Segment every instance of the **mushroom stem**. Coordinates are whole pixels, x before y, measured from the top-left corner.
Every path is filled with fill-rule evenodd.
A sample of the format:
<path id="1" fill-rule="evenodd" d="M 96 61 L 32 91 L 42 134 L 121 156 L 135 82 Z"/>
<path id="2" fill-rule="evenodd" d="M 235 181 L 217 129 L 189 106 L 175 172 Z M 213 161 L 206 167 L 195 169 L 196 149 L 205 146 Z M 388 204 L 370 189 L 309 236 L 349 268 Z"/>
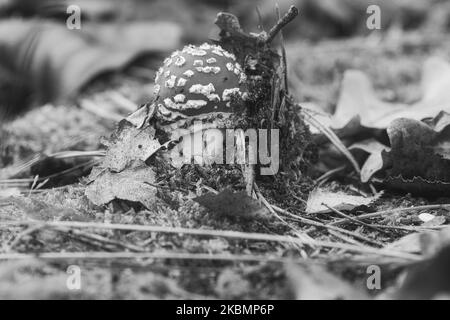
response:
<path id="1" fill-rule="evenodd" d="M 291 6 L 288 11 L 282 18 L 278 20 L 274 27 L 272 27 L 270 31 L 269 30 L 267 38 L 265 41 L 266 44 L 270 44 L 278 33 L 283 28 L 294 19 L 296 18 L 299 12 L 298 8 L 294 7 L 296 6 Z"/>
<path id="2" fill-rule="evenodd" d="M 253 187 L 255 180 L 255 165 L 253 164 L 245 164 L 243 167 L 244 172 L 243 172 L 246 184 L 246 191 L 248 196 L 251 197 L 252 197 L 253 191 Z"/>

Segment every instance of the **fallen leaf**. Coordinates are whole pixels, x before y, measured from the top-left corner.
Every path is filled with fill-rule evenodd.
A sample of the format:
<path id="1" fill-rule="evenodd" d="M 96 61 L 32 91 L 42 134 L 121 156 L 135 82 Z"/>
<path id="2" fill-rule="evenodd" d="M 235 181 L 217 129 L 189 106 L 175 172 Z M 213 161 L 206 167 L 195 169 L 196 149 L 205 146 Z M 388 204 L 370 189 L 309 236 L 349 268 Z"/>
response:
<path id="1" fill-rule="evenodd" d="M 327 207 L 330 207 L 342 211 L 348 210 L 352 210 L 357 207 L 362 206 L 368 206 L 380 197 L 381 193 L 377 195 L 372 197 L 368 197 L 349 195 L 342 192 L 333 192 L 329 190 L 320 188 L 315 188 L 310 194 L 307 201 L 306 213 L 322 213 L 331 212 L 333 211 Z"/>
<path id="2" fill-rule="evenodd" d="M 450 244 L 450 228 L 447 227 L 438 231 L 415 232 L 402 237 L 399 239 L 385 246 L 386 249 L 394 250 L 403 252 L 414 253 L 420 253 L 424 255 L 429 257 L 433 255 L 445 246 Z"/>
<path id="3" fill-rule="evenodd" d="M 411 179 L 406 179 L 401 176 L 397 176 L 395 177 L 389 177 L 383 180 L 383 185 L 387 188 L 398 191 L 412 193 L 410 194 L 417 195 L 435 197 L 448 195 L 450 192 L 450 183 L 439 181 L 433 181 L 424 179 L 420 177 L 415 177 Z"/>
<path id="4" fill-rule="evenodd" d="M 151 208 L 152 204 L 155 202 L 157 190 L 154 185 L 155 181 L 155 173 L 150 167 L 146 166 L 144 162 L 140 161 L 135 161 L 130 167 L 120 172 L 112 172 L 105 168 L 95 167 L 90 174 L 89 178 L 92 182 L 86 187 L 85 194 L 94 204 L 100 206 L 108 203 L 115 199 L 125 200 L 140 203 L 147 208 Z"/>
<path id="5" fill-rule="evenodd" d="M 426 118 L 433 118 L 443 111 L 450 112 L 450 93 L 448 89 L 450 85 L 450 64 L 446 61 L 437 57 L 432 57 L 427 60 L 424 65 L 422 75 L 422 81 L 423 95 L 421 100 L 411 105 L 397 103 L 395 104 L 382 101 L 377 96 L 370 80 L 363 72 L 355 70 L 349 70 L 345 72 L 342 84 L 340 95 L 335 112 L 331 119 L 332 127 L 336 129 L 345 129 L 354 133 L 364 127 L 369 128 L 386 129 L 395 119 L 404 118 L 420 121 Z"/>
<path id="6" fill-rule="evenodd" d="M 268 218 L 270 214 L 267 208 L 261 205 L 259 201 L 255 200 L 247 195 L 244 191 L 238 192 L 234 192 L 230 189 L 226 189 L 217 194 L 209 193 L 192 199 L 207 208 L 214 214 L 219 216 L 236 217 L 240 217 L 248 219 L 264 218 Z"/>
<path id="7" fill-rule="evenodd" d="M 387 244 L 384 248 L 386 249 L 393 250 L 401 252 L 414 253 L 420 253 L 421 251 L 421 239 L 420 241 L 421 234 L 419 233 L 411 233 L 391 243 Z"/>
<path id="8" fill-rule="evenodd" d="M 349 150 L 361 149 L 370 154 L 365 161 L 361 169 L 360 177 L 362 182 L 368 182 L 373 175 L 377 172 L 383 168 L 384 164 L 382 153 L 384 151 L 390 151 L 390 148 L 384 145 L 378 141 L 374 139 L 369 139 L 356 143 L 349 147 Z"/>
<path id="9" fill-rule="evenodd" d="M 449 151 L 444 148 L 445 144 L 450 142 L 450 130 L 447 130 L 449 113 L 441 112 L 438 116 L 425 122 L 411 119 L 401 118 L 393 120 L 387 128 L 387 133 L 390 143 L 389 147 L 373 139 L 368 139 L 352 145 L 349 149 L 353 150 L 358 149 L 363 150 L 369 154 L 361 169 L 361 181 L 368 182 L 373 175 L 378 173 L 380 170 L 385 169 L 383 179 L 397 177 L 401 177 L 401 179 L 397 179 L 396 183 L 399 184 L 405 181 L 404 185 L 407 185 L 407 180 L 416 179 L 420 178 L 428 182 L 434 182 L 438 189 L 440 182 L 445 189 L 444 183 L 450 181 L 450 161 L 443 154 Z"/>
<path id="10" fill-rule="evenodd" d="M 101 167 L 109 169 L 114 172 L 120 172 L 129 166 L 134 160 L 140 160 L 144 162 L 160 149 L 161 145 L 155 137 L 155 129 L 150 126 L 139 128 L 124 120 L 119 123 L 119 126 L 112 136 L 110 140 L 103 142 L 108 148 L 104 159 L 101 165 Z"/>

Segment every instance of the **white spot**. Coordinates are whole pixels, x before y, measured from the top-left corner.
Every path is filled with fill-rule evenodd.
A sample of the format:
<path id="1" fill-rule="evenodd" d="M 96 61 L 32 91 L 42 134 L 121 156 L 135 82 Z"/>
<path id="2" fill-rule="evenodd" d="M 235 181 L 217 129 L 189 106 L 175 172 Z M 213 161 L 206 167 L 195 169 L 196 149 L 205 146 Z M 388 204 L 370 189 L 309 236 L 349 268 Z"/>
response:
<path id="1" fill-rule="evenodd" d="M 177 106 L 170 98 L 166 98 L 165 100 L 164 98 L 164 103 L 166 107 L 173 109 L 176 109 L 177 107 Z"/>
<path id="2" fill-rule="evenodd" d="M 169 88 L 173 88 L 175 86 L 176 76 L 174 75 L 172 75 L 169 80 L 168 79 L 165 83 L 165 87 Z"/>
<path id="3" fill-rule="evenodd" d="M 159 111 L 161 115 L 166 116 L 166 117 L 171 115 L 171 112 L 166 108 L 165 107 L 163 104 L 158 104 L 158 111 Z"/>
<path id="4" fill-rule="evenodd" d="M 171 58 L 173 58 L 179 55 L 179 51 L 178 50 L 171 53 Z"/>
<path id="5" fill-rule="evenodd" d="M 207 101 L 203 100 L 190 100 L 186 103 L 185 107 L 189 109 L 198 109 L 202 107 L 207 105 Z"/>
<path id="6" fill-rule="evenodd" d="M 233 88 L 229 89 L 226 89 L 223 91 L 222 98 L 223 101 L 229 101 L 231 97 L 231 95 L 238 94 L 240 94 L 241 93 L 239 88 Z"/>
<path id="7" fill-rule="evenodd" d="M 158 82 L 160 77 L 161 76 L 163 72 L 163 69 L 164 68 L 160 67 L 157 72 L 155 78 L 155 82 Z"/>
<path id="8" fill-rule="evenodd" d="M 207 73 L 212 73 L 216 74 L 220 72 L 221 71 L 220 67 L 216 67 L 206 66 L 204 67 L 196 67 L 196 69 L 198 72 Z"/>
<path id="9" fill-rule="evenodd" d="M 191 45 L 192 46 L 188 46 L 184 47 L 182 52 L 185 53 L 189 54 L 193 56 L 203 56 L 207 54 L 207 52 L 205 50 L 197 48 Z"/>
<path id="10" fill-rule="evenodd" d="M 236 75 L 240 75 L 241 71 L 240 70 L 236 68 L 235 70 L 234 68 L 234 72 Z"/>
<path id="11" fill-rule="evenodd" d="M 230 53 L 227 51 L 223 50 L 223 55 L 226 57 L 235 61 L 236 59 L 235 55 L 231 53 Z"/>
<path id="12" fill-rule="evenodd" d="M 233 64 L 230 62 L 226 64 L 226 69 L 227 67 L 228 71 L 233 72 L 234 68 Z"/>
<path id="13" fill-rule="evenodd" d="M 243 72 L 241 72 L 240 75 L 239 79 L 239 83 L 244 83 L 247 79 L 247 77 L 245 73 Z"/>
<path id="14" fill-rule="evenodd" d="M 185 85 L 187 81 L 186 79 L 180 77 L 178 80 L 177 85 L 178 86 L 180 87 L 185 86 Z"/>
<path id="15" fill-rule="evenodd" d="M 164 75 L 166 78 L 170 76 L 170 70 L 166 70 L 168 71 L 164 72 Z"/>
<path id="16" fill-rule="evenodd" d="M 167 58 L 164 60 L 164 64 L 168 67 L 172 64 L 172 59 L 171 58 Z"/>
<path id="17" fill-rule="evenodd" d="M 175 64 L 176 66 L 180 67 L 184 65 L 186 61 L 186 60 L 183 56 L 179 55 L 176 57 Z"/>
<path id="18" fill-rule="evenodd" d="M 240 64 L 239 63 L 235 63 L 235 68 L 236 68 L 240 71 L 242 71 L 242 68 Z"/>
<path id="19" fill-rule="evenodd" d="M 206 50 L 210 50 L 211 49 L 211 45 L 210 45 L 207 43 L 203 43 L 200 47 L 200 49 Z"/>
<path id="20" fill-rule="evenodd" d="M 189 78 L 193 76 L 194 74 L 195 73 L 191 70 L 187 70 L 182 74 Z"/>
<path id="21" fill-rule="evenodd" d="M 193 65 L 193 66 L 197 66 L 195 67 L 199 66 L 203 66 L 203 61 L 201 60 L 194 60 Z"/>
<path id="22" fill-rule="evenodd" d="M 155 94 L 153 95 L 158 95 L 160 91 L 161 88 L 159 84 L 156 84 L 154 87 L 153 93 Z"/>
<path id="23" fill-rule="evenodd" d="M 216 59 L 212 57 L 212 58 L 207 59 L 206 61 L 208 64 L 212 64 L 217 62 L 217 59 Z"/>
<path id="24" fill-rule="evenodd" d="M 191 93 L 200 94 L 207 96 L 215 92 L 215 88 L 213 84 L 211 83 L 207 84 L 209 85 L 205 85 L 197 84 L 193 85 L 189 88 L 189 92 Z"/>
<path id="25" fill-rule="evenodd" d="M 220 50 L 216 48 L 217 49 L 212 50 L 212 54 L 213 53 L 219 56 L 223 57 L 222 51 L 220 51 Z"/>
<path id="26" fill-rule="evenodd" d="M 217 94 L 211 94 L 207 95 L 208 100 L 211 101 L 216 102 L 220 102 L 220 96 Z"/>
<path id="27" fill-rule="evenodd" d="M 186 97 L 184 97 L 186 96 L 182 94 L 178 94 L 174 96 L 174 101 L 177 103 L 182 103 L 184 102 Z"/>

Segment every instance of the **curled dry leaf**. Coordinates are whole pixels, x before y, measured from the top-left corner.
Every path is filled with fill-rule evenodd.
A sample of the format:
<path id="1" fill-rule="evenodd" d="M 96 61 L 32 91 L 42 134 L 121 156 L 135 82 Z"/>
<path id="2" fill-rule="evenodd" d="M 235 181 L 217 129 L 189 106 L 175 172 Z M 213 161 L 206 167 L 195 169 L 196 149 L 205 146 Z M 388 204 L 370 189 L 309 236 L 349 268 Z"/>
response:
<path id="1" fill-rule="evenodd" d="M 449 190 L 445 186 L 450 180 L 450 161 L 444 155 L 449 152 L 445 147 L 450 141 L 449 113 L 441 112 L 436 118 L 420 121 L 412 119 L 400 118 L 391 122 L 387 128 L 390 146 L 385 145 L 372 138 L 352 145 L 349 149 L 360 149 L 370 154 L 362 166 L 361 179 L 364 183 L 369 181 L 371 177 L 382 169 L 386 170 L 384 177 L 386 183 L 398 188 L 404 185 L 406 189 L 416 189 L 420 192 L 433 187 Z"/>
<path id="2" fill-rule="evenodd" d="M 333 192 L 329 190 L 320 188 L 317 188 L 311 192 L 308 198 L 307 202 L 306 213 L 320 213 L 333 212 L 329 207 L 342 211 L 347 210 L 352 210 L 360 206 L 368 206 L 380 197 L 382 193 L 372 197 L 368 197 L 349 195 L 345 193 L 341 192 Z"/>
<path id="3" fill-rule="evenodd" d="M 199 203 L 211 211 L 211 213 L 221 216 L 234 217 L 238 217 L 250 219 L 261 218 L 268 218 L 270 214 L 267 208 L 261 205 L 260 202 L 248 196 L 245 191 L 238 192 L 234 192 L 230 189 L 226 189 L 217 194 L 210 193 L 194 198 L 193 200 Z"/>
<path id="4" fill-rule="evenodd" d="M 378 141 L 374 139 L 368 139 L 363 141 L 356 143 L 349 147 L 349 150 L 354 150 L 359 149 L 364 151 L 368 153 L 369 155 L 365 161 L 361 169 L 360 177 L 362 182 L 368 182 L 373 175 L 377 172 L 383 168 L 384 163 L 382 153 L 384 151 L 390 151 L 390 148 L 386 146 Z"/>

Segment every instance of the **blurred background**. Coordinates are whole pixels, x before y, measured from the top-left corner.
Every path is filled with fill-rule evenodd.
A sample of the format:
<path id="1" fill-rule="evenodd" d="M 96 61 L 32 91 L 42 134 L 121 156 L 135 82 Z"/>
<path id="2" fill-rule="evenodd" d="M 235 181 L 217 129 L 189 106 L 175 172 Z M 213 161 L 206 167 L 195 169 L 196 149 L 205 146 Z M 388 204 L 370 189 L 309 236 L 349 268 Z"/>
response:
<path id="1" fill-rule="evenodd" d="M 336 107 L 344 71 L 358 68 L 369 75 L 380 98 L 389 102 L 412 103 L 420 98 L 420 79 L 423 62 L 428 56 L 437 55 L 449 60 L 450 2 L 443 0 L 278 0 L 255 0 L 249 1 L 221 0 L 0 0 L 0 168 L 38 153 L 51 153 L 67 150 L 97 150 L 99 136 L 109 133 L 114 124 L 141 104 L 152 100 L 154 75 L 165 55 L 189 43 L 198 44 L 217 37 L 218 29 L 214 24 L 218 11 L 229 11 L 237 16 L 246 32 L 259 32 L 270 29 L 276 22 L 276 5 L 284 14 L 292 4 L 299 8 L 300 15 L 283 30 L 288 60 L 289 84 L 294 98 L 303 104 L 332 113 Z M 371 14 L 366 11 L 371 4 L 380 8 L 380 26 L 374 30 L 367 28 L 367 21 Z"/>
<path id="2" fill-rule="evenodd" d="M 90 0 L 66 1 L 62 0 L 0 0 L 0 108 L 3 119 L 15 116 L 32 106 L 58 101 L 65 101 L 78 95 L 102 75 L 113 72 L 131 73 L 142 85 L 144 80 L 153 79 L 151 71 L 155 69 L 162 55 L 187 43 L 198 44 L 214 36 L 216 29 L 213 23 L 218 11 L 229 11 L 238 16 L 245 30 L 255 32 L 270 29 L 276 20 L 275 7 L 277 3 L 281 12 L 286 12 L 290 5 L 296 5 L 300 10 L 300 16 L 284 30 L 291 66 L 297 69 L 297 63 L 303 63 L 297 73 L 308 86 L 312 80 L 326 83 L 327 79 L 317 79 L 318 74 L 304 74 L 319 57 L 315 54 L 306 56 L 311 46 L 325 40 L 334 39 L 344 40 L 353 37 L 378 37 L 388 34 L 395 40 L 404 32 L 419 32 L 425 38 L 439 33 L 444 34 L 450 29 L 450 2 L 443 0 L 358 0 L 257 0 L 247 1 L 225 0 Z M 369 30 L 366 26 L 368 15 L 366 11 L 369 5 L 378 5 L 381 10 L 381 30 Z M 311 95 L 308 91 L 295 90 L 301 100 L 313 98 L 329 105 L 333 97 L 316 97 Z M 69 29 L 67 24 L 76 25 L 76 12 L 70 10 L 76 5 L 80 10 L 79 28 Z M 138 93 L 138 103 L 148 99 L 148 91 Z M 302 45 L 294 44 L 299 42 L 308 42 Z M 342 48 L 331 48 L 338 51 Z M 304 61 L 303 57 L 312 61 Z"/>

